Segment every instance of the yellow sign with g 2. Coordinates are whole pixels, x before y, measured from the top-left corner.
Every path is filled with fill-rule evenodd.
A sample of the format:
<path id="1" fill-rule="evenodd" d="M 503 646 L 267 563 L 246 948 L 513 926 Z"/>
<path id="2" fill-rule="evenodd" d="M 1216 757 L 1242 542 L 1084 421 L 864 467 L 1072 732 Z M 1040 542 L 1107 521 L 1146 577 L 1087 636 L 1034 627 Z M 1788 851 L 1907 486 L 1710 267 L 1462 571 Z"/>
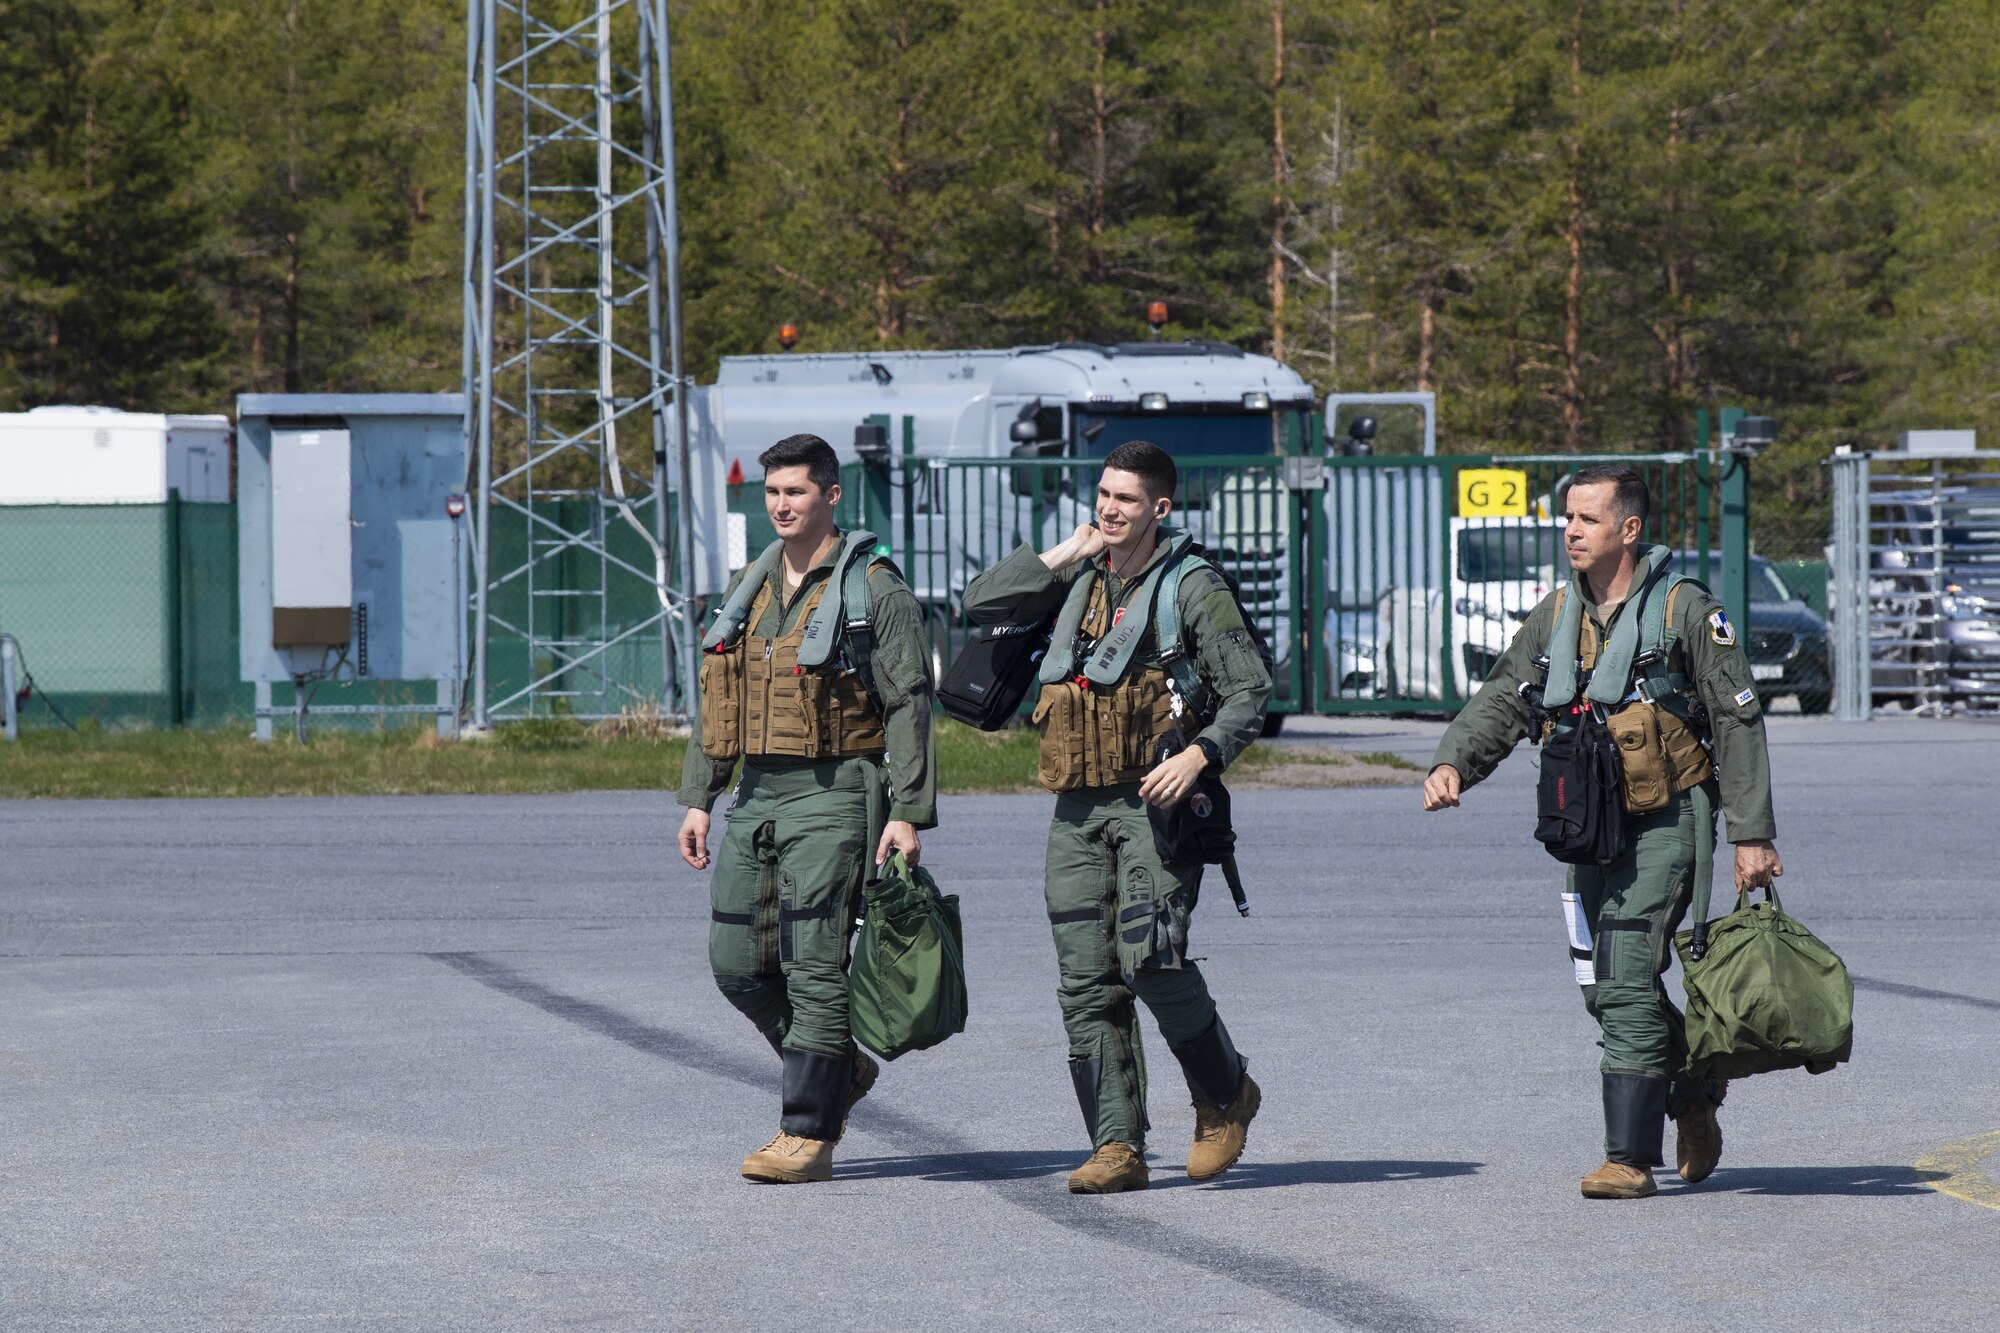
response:
<path id="1" fill-rule="evenodd" d="M 1462 517 L 1526 517 L 1529 512 L 1529 477 L 1524 471 L 1502 468 L 1461 469 L 1458 473 L 1458 514 Z"/>

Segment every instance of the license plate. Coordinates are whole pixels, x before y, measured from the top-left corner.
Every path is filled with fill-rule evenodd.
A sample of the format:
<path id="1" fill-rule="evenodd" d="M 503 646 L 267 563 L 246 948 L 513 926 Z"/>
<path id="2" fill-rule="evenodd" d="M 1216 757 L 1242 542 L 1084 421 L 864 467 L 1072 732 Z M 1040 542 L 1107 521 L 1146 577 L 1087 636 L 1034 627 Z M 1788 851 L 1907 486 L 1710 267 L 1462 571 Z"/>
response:
<path id="1" fill-rule="evenodd" d="M 1752 675 L 1754 680 L 1761 681 L 1776 680 L 1782 678 L 1784 669 L 1782 664 L 1751 664 Z"/>

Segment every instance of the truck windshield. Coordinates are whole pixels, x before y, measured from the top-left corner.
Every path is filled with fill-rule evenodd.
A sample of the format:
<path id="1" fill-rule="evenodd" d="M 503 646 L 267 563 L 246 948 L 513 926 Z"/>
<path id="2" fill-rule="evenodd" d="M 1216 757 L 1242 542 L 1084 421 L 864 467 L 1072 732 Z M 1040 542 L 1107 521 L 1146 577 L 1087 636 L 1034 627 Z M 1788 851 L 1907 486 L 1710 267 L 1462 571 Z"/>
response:
<path id="1" fill-rule="evenodd" d="M 1147 440 L 1173 456 L 1270 456 L 1279 452 L 1273 441 L 1282 438 L 1282 424 L 1277 413 L 1179 414 L 1160 412 L 1107 414 L 1079 411 L 1074 414 L 1078 458 L 1103 458 L 1119 445 L 1132 440 Z"/>
<path id="2" fill-rule="evenodd" d="M 1459 535 L 1458 576 L 1468 582 L 1553 582 L 1559 561 L 1566 570 L 1566 561 L 1560 553 L 1561 530 L 1555 526 L 1520 526 L 1464 529 Z"/>

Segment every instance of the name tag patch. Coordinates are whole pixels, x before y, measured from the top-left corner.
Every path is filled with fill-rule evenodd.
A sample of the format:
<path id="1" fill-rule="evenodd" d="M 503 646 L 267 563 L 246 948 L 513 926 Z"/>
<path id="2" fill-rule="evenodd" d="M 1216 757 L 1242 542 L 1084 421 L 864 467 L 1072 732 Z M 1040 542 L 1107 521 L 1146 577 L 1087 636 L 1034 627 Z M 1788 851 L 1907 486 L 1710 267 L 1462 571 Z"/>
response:
<path id="1" fill-rule="evenodd" d="M 1719 646 L 1732 646 L 1737 642 L 1735 627 L 1728 621 L 1724 611 L 1718 609 L 1709 616 L 1712 641 Z"/>
<path id="2" fill-rule="evenodd" d="M 1756 698 L 1754 689 L 1746 688 L 1735 696 L 1735 701 L 1739 706 L 1748 707 Z"/>

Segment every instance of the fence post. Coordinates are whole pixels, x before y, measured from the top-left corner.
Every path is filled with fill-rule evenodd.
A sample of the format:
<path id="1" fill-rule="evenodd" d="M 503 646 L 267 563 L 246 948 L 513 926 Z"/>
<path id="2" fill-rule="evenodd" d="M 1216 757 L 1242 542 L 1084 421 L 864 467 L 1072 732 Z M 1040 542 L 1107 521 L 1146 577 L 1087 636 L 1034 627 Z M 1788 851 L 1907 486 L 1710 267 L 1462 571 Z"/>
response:
<path id="1" fill-rule="evenodd" d="M 914 416 L 904 415 L 902 419 L 902 445 L 899 472 L 902 485 L 902 526 L 901 559 L 905 579 L 913 579 L 917 576 L 912 572 L 915 541 L 915 521 L 917 474 L 916 470 Z M 884 541 L 889 539 L 888 533 L 883 533 Z"/>
<path id="2" fill-rule="evenodd" d="M 1732 448 L 1737 423 L 1746 414 L 1741 408 L 1721 408 L 1720 433 L 1725 451 L 1720 482 L 1722 567 L 1718 592 L 1726 614 L 1747 646 L 1749 629 L 1749 525 L 1750 495 L 1748 455 Z"/>
<path id="3" fill-rule="evenodd" d="M 180 728 L 184 723 L 182 644 L 182 612 L 183 582 L 181 572 L 181 496 L 178 487 L 168 487 L 164 510 L 164 557 L 166 568 L 165 600 L 168 719 L 170 725 Z"/>
<path id="4" fill-rule="evenodd" d="M 892 464 L 888 456 L 876 460 L 864 459 L 859 464 L 861 515 L 861 526 L 875 534 L 880 544 L 888 545 L 894 541 L 893 503 L 890 491 L 890 476 Z M 863 424 L 882 426 L 885 438 L 893 421 L 889 414 L 872 414 Z"/>
<path id="5" fill-rule="evenodd" d="M 1833 478 L 1832 530 L 1834 552 L 1828 618 L 1832 629 L 1835 715 L 1841 721 L 1866 721 L 1872 714 L 1872 658 L 1869 639 L 1870 606 L 1867 591 L 1869 568 L 1869 457 L 1864 453 L 1837 453 L 1830 462 Z"/>
<path id="6" fill-rule="evenodd" d="M 11 636 L 0 634 L 0 738 L 7 742 L 18 741 L 18 723 L 16 699 L 17 691 L 16 679 L 17 669 L 16 643 Z"/>
<path id="7" fill-rule="evenodd" d="M 1710 515 L 1713 502 L 1710 461 L 1710 422 L 1708 408 L 1700 408 L 1696 414 L 1697 443 L 1695 464 L 1697 482 L 1697 502 L 1695 510 L 1695 571 L 1698 578 L 1706 584 L 1714 576 L 1709 568 L 1711 543 Z"/>
<path id="8" fill-rule="evenodd" d="M 1333 478 L 1325 474 L 1323 458 L 1316 451 L 1312 456 L 1322 464 L 1323 489 L 1302 493 L 1300 500 L 1305 509 L 1305 558 L 1302 562 L 1306 580 L 1306 628 L 1302 661 L 1308 669 L 1301 685 L 1301 712 L 1317 714 L 1324 708 L 1324 700 L 1340 689 L 1339 661 L 1328 646 L 1325 627 L 1328 616 L 1329 576 L 1334 566 L 1331 557 L 1327 516 L 1327 500 Z M 1345 641 L 1344 633 L 1335 635 L 1335 644 Z"/>

